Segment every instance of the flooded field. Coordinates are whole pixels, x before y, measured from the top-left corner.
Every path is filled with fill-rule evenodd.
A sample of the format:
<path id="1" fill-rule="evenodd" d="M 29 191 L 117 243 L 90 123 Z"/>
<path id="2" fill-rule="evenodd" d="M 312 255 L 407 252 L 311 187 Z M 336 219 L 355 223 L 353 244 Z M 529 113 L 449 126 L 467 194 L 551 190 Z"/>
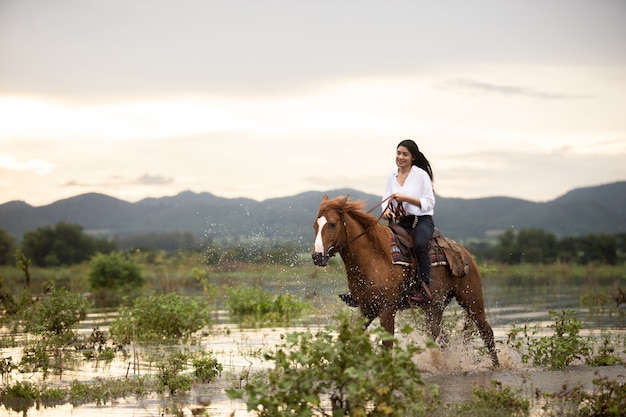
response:
<path id="1" fill-rule="evenodd" d="M 196 386 L 188 393 L 165 400 L 155 396 L 139 399 L 130 397 L 102 405 L 90 404 L 73 407 L 69 404 L 38 410 L 33 408 L 28 411 L 27 416 L 65 417 L 70 416 L 136 416 L 191 415 L 201 410 L 208 416 L 254 416 L 246 411 L 245 402 L 227 399 L 225 389 L 242 385 L 245 373 L 258 371 L 273 365 L 262 359 L 264 351 L 271 350 L 281 343 L 283 334 L 299 331 L 316 331 L 327 324 L 333 315 L 347 308 L 338 301 L 336 294 L 345 290 L 342 281 L 328 281 L 315 285 L 295 281 L 288 282 L 265 283 L 264 287 L 271 291 L 287 291 L 307 298 L 315 307 L 313 314 L 308 314 L 296 327 L 274 327 L 257 329 L 243 328 L 230 321 L 224 308 L 214 312 L 213 325 L 187 345 L 148 345 L 127 347 L 126 357 L 120 354 L 111 362 L 87 362 L 69 367 L 60 375 L 50 375 L 46 381 L 50 384 L 66 384 L 73 380 L 90 381 L 97 377 L 123 378 L 127 375 L 144 375 L 156 372 L 150 358 L 178 349 L 210 350 L 224 367 L 219 381 Z M 582 332 L 585 336 L 599 338 L 605 332 L 610 332 L 613 337 L 622 339 L 622 351 L 626 334 L 626 304 L 619 307 L 614 303 L 592 308 L 581 306 L 581 296 L 585 293 L 603 292 L 610 295 L 615 288 L 592 288 L 576 286 L 559 287 L 535 286 L 502 287 L 486 282 L 484 289 L 489 320 L 495 332 L 502 368 L 492 370 L 490 358 L 481 351 L 482 342 L 476 336 L 470 346 L 463 345 L 459 334 L 454 334 L 448 350 L 429 349 L 415 357 L 425 382 L 439 385 L 441 399 L 445 402 L 460 402 L 470 400 L 474 387 L 490 385 L 495 380 L 504 385 L 518 388 L 531 399 L 539 392 L 558 392 L 565 384 L 571 387 L 581 385 L 589 389 L 595 372 L 624 382 L 626 370 L 622 365 L 603 367 L 592 367 L 576 362 L 561 371 L 553 371 L 523 363 L 518 352 L 504 344 L 512 324 L 538 326 L 547 331 L 550 310 L 574 309 L 584 325 Z M 80 334 L 88 335 L 95 326 L 105 329 L 114 316 L 104 313 L 94 314 L 81 324 Z M 4 348 L 1 353 L 3 357 L 11 357 L 17 363 L 22 354 L 22 348 Z M 399 313 L 399 324 L 413 324 L 414 317 L 409 310 Z M 407 337 L 414 343 L 426 342 L 426 335 L 416 330 Z M 447 316 L 461 318 L 461 312 L 454 302 L 447 311 Z M 541 416 L 541 401 L 532 401 L 531 416 Z M 35 375 L 13 373 L 12 382 L 23 379 L 38 379 Z M 0 415 L 22 415 L 1 407 Z"/>

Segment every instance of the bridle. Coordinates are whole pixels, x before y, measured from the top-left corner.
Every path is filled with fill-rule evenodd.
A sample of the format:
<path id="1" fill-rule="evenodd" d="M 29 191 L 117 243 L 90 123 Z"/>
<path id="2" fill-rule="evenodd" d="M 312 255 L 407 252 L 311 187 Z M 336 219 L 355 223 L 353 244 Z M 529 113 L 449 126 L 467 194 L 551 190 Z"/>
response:
<path id="1" fill-rule="evenodd" d="M 345 237 L 346 242 L 342 244 L 337 247 L 333 246 L 329 247 L 327 252 L 329 257 L 333 257 L 337 252 L 341 252 L 343 249 L 356 240 L 367 233 L 375 225 L 368 226 L 360 233 L 348 241 L 347 230 L 347 223 L 345 218 L 345 214 L 343 210 L 338 209 L 339 215 L 344 227 L 344 231 Z M 386 202 L 390 200 L 392 196 L 389 196 L 380 202 L 376 204 L 371 208 L 367 212 L 368 214 Z M 383 213 L 381 213 L 378 217 L 377 221 L 380 221 Z M 400 203 L 397 207 L 403 207 Z"/>

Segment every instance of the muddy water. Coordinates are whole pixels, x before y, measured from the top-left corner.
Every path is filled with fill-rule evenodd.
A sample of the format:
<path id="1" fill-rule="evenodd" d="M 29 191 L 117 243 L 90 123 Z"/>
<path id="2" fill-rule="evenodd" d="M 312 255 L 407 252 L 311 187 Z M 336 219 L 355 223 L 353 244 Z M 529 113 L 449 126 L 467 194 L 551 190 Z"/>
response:
<path id="1" fill-rule="evenodd" d="M 504 344 L 512 323 L 545 326 L 549 324 L 549 310 L 575 309 L 585 325 L 583 334 L 598 338 L 603 330 L 626 339 L 626 307 L 605 306 L 592 313 L 586 308 L 580 308 L 581 288 L 573 287 L 555 288 L 537 287 L 515 288 L 500 288 L 486 286 L 485 292 L 489 318 L 497 340 L 502 368 L 492 371 L 490 360 L 475 347 L 481 347 L 481 341 L 475 337 L 471 346 L 464 346 L 457 334 L 453 335 L 450 346 L 446 351 L 430 349 L 415 357 L 425 382 L 439 385 L 441 398 L 445 402 L 468 401 L 472 396 L 473 389 L 478 386 L 488 387 L 493 380 L 520 390 L 532 400 L 537 392 L 559 392 L 565 383 L 570 387 L 582 385 L 590 390 L 595 372 L 623 381 L 626 375 L 626 368 L 619 366 L 592 368 L 576 362 L 563 371 L 551 371 L 522 363 L 519 354 Z M 210 384 L 198 386 L 187 394 L 165 400 L 155 396 L 145 399 L 126 398 L 101 406 L 91 404 L 74 407 L 67 405 L 46 409 L 28 411 L 29 416 L 63 417 L 70 416 L 153 416 L 170 415 L 172 405 L 186 415 L 191 415 L 197 409 L 204 409 L 211 416 L 250 416 L 243 402 L 229 400 L 224 390 L 242 383 L 238 378 L 246 371 L 257 371 L 272 365 L 262 361 L 262 352 L 282 343 L 281 335 L 297 331 L 314 331 L 326 324 L 332 315 L 345 308 L 334 297 L 342 288 L 336 284 L 306 292 L 318 307 L 318 313 L 307 317 L 298 327 L 284 328 L 244 329 L 229 322 L 224 312 L 215 313 L 215 324 L 207 334 L 184 348 L 211 350 L 224 367 L 221 379 Z M 129 357 L 119 357 L 109 364 L 91 362 L 59 376 L 49 376 L 49 383 L 66 383 L 74 379 L 88 381 L 98 377 L 122 377 L 126 375 L 155 373 L 154 366 L 146 359 L 157 352 L 178 349 L 182 346 L 144 346 L 129 350 Z M 95 324 L 105 329 L 111 315 L 91 315 L 80 331 L 87 335 Z M 1 350 L 3 357 L 12 356 L 15 363 L 21 355 L 21 348 Z M 398 319 L 400 323 L 411 324 L 414 320 L 410 312 L 401 312 Z M 413 342 L 421 343 L 426 340 L 424 335 L 417 331 L 407 337 Z M 534 399 L 532 416 L 541 416 L 541 403 Z M 458 313 L 458 307 L 453 303 L 447 313 L 453 316 Z M 0 415 L 21 415 L 1 407 Z M 36 378 L 31 375 L 13 375 L 14 380 Z M 140 358 L 135 363 L 133 356 Z"/>

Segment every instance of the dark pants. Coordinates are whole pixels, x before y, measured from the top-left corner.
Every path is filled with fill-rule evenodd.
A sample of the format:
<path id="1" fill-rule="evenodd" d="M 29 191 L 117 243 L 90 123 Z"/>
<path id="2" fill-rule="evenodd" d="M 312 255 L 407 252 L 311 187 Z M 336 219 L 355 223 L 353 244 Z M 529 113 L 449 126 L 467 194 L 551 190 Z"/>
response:
<path id="1" fill-rule="evenodd" d="M 414 251 L 417 263 L 416 280 L 419 278 L 427 284 L 430 284 L 431 264 L 428 247 L 428 243 L 434 231 L 434 222 L 432 216 L 428 215 L 426 216 L 418 216 L 418 220 L 415 228 L 412 228 L 413 224 L 407 225 L 408 229 L 403 222 L 399 223 L 408 230 L 412 235 L 414 239 Z"/>

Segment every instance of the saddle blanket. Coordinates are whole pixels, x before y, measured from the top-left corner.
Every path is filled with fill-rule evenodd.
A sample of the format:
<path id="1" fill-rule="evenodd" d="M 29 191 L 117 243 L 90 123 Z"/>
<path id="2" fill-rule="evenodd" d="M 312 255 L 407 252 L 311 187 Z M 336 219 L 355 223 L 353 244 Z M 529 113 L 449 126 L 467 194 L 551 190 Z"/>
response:
<path id="1" fill-rule="evenodd" d="M 470 269 L 470 263 L 459 244 L 453 240 L 442 236 L 438 230 L 436 230 L 429 242 L 429 252 L 432 266 L 440 266 L 444 265 L 449 267 L 453 276 L 460 278 L 466 276 Z M 398 235 L 399 231 L 392 227 L 391 240 L 391 247 L 392 261 L 393 265 L 412 266 L 412 250 L 406 239 Z"/>
<path id="2" fill-rule="evenodd" d="M 405 254 L 400 248 L 397 241 L 395 234 L 391 234 L 391 249 L 393 264 L 396 265 L 411 266 L 411 258 L 410 254 Z M 432 248 L 429 252 L 432 266 L 437 266 L 448 265 L 447 259 L 445 255 L 442 251 L 437 251 Z"/>

